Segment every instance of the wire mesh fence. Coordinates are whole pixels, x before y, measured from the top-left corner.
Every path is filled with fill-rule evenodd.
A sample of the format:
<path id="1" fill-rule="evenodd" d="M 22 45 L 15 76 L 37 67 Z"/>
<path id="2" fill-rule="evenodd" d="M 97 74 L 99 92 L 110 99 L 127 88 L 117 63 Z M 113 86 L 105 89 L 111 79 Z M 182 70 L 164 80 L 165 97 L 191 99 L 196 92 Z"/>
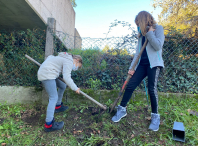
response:
<path id="1" fill-rule="evenodd" d="M 29 54 L 39 61 L 42 62 L 44 57 L 43 55 L 45 50 L 45 31 L 37 30 L 28 30 L 26 31 L 10 31 L 12 32 L 2 31 L 0 33 L 0 74 L 1 72 L 0 79 L 0 85 L 7 86 L 9 85 L 14 86 L 12 85 L 27 86 L 38 85 L 39 83 L 36 79 L 36 74 L 37 68 L 30 62 L 26 59 L 25 58 L 25 53 Z"/>
<path id="2" fill-rule="evenodd" d="M 137 42 L 136 32 L 135 31 L 130 35 L 123 37 L 99 38 L 81 38 L 78 36 L 71 36 L 57 30 L 53 35 L 54 37 L 54 55 L 56 55 L 60 52 L 69 52 L 73 54 L 81 55 L 83 59 L 83 67 L 80 71 L 72 72 L 72 77 L 77 85 L 82 88 L 91 88 L 95 90 L 100 89 L 106 89 L 108 90 L 115 89 L 119 90 L 126 78 L 128 70 L 134 55 Z M 42 30 L 34 29 L 36 30 L 18 31 L 9 32 L 3 31 L 0 32 L 0 85 L 5 86 L 15 85 L 24 86 L 32 86 L 41 87 L 41 83 L 37 79 L 37 74 L 38 66 L 29 61 L 24 55 L 27 54 L 36 60 L 41 63 L 44 61 L 45 54 L 46 32 Z M 172 35 L 170 36 L 166 36 L 163 48 L 163 56 L 165 67 L 161 72 L 158 83 L 158 90 L 162 92 L 198 93 L 198 41 L 196 37 L 192 38 L 185 38 L 181 35 Z M 136 90 L 144 90 L 144 84 L 141 83 Z"/>

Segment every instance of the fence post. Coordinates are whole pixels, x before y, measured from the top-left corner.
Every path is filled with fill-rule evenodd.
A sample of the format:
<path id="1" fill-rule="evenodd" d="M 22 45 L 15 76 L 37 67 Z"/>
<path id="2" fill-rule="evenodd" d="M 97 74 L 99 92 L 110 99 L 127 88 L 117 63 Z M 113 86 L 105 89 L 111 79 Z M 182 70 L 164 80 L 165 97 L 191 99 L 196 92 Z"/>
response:
<path id="1" fill-rule="evenodd" d="M 48 18 L 47 23 L 46 37 L 45 52 L 45 60 L 49 55 L 53 55 L 54 51 L 54 41 L 53 36 L 54 38 L 53 34 L 55 33 L 56 27 L 56 20 L 53 18 Z M 49 98 L 47 92 L 44 90 L 46 89 L 42 90 L 42 104 L 46 105 L 47 103 L 48 105 Z"/>
<path id="2" fill-rule="evenodd" d="M 45 53 L 45 60 L 50 54 L 51 56 L 54 52 L 54 47 L 53 34 L 55 33 L 56 25 L 56 20 L 53 18 L 48 18 L 47 23 L 48 27 L 47 25 L 46 38 Z"/>

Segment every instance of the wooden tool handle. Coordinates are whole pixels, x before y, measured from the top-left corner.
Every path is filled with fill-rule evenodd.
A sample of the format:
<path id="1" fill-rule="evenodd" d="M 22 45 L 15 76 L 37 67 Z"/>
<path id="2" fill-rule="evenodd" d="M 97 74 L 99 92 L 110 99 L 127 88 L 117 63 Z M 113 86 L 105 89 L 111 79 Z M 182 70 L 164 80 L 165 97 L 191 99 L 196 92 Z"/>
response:
<path id="1" fill-rule="evenodd" d="M 112 111 L 113 111 L 118 102 L 122 95 L 124 90 L 125 90 L 126 86 L 128 83 L 128 82 L 130 79 L 132 75 L 128 74 L 126 79 L 120 91 L 118 96 L 114 102 L 111 108 L 110 114 Z M 135 68 L 138 63 L 141 56 L 148 42 L 148 40 L 146 39 L 143 46 L 142 47 L 133 65 L 131 69 L 129 70 L 135 71 Z"/>

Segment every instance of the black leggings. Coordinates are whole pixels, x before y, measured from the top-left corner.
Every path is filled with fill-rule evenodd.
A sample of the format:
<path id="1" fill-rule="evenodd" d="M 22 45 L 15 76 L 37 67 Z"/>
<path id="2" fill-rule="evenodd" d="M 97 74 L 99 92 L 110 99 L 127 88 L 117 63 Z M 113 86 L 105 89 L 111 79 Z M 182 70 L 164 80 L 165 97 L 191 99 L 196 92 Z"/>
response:
<path id="1" fill-rule="evenodd" d="M 152 109 L 152 113 L 158 113 L 158 102 L 157 85 L 158 78 L 160 71 L 160 67 L 155 67 L 151 69 L 150 66 L 151 65 L 143 65 L 139 64 L 134 74 L 129 81 L 124 93 L 123 98 L 120 105 L 124 107 L 126 107 L 127 104 L 131 97 L 133 92 L 135 89 L 147 75 L 148 77 L 148 90 L 150 97 L 151 105 Z"/>

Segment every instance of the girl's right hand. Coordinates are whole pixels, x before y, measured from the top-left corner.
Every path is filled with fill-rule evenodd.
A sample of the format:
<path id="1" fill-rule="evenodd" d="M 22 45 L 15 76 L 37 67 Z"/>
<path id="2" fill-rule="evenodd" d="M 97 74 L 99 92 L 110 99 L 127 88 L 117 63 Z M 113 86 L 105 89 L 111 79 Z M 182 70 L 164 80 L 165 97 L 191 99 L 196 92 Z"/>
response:
<path id="1" fill-rule="evenodd" d="M 149 31 L 155 31 L 155 29 L 151 26 L 150 25 Z"/>
<path id="2" fill-rule="evenodd" d="M 128 74 L 132 75 L 136 72 L 131 70 L 130 70 L 129 69 Z"/>

